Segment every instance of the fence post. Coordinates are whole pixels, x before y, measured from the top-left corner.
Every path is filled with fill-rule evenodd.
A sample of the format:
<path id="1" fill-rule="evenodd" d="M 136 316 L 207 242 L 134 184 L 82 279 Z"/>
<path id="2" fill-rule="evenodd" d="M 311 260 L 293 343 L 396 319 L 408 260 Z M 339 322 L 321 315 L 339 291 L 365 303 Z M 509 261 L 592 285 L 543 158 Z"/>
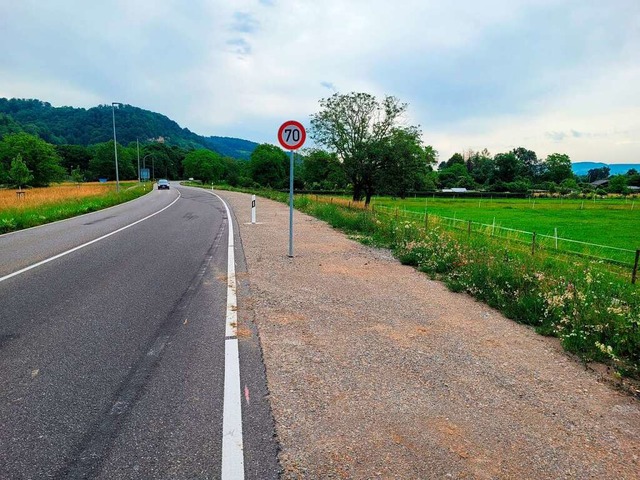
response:
<path id="1" fill-rule="evenodd" d="M 425 230 L 428 230 L 428 214 L 429 213 L 425 212 Z"/>
<path id="2" fill-rule="evenodd" d="M 532 255 L 535 255 L 536 236 L 536 232 L 533 232 L 532 239 Z"/>
<path id="3" fill-rule="evenodd" d="M 640 249 L 636 251 L 634 266 L 632 274 L 632 282 L 630 283 L 634 284 L 636 283 L 638 267 L 640 256 Z"/>
<path id="4" fill-rule="evenodd" d="M 468 222 L 468 235 L 470 238 L 471 232 L 472 222 L 470 219 Z"/>

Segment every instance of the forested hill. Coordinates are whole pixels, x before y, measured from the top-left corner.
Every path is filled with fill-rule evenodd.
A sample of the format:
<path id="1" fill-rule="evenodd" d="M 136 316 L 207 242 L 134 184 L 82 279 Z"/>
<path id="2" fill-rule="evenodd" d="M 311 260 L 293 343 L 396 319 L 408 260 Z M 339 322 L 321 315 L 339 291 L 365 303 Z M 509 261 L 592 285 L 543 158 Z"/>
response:
<path id="1" fill-rule="evenodd" d="M 102 105 L 88 109 L 69 107 L 54 107 L 47 102 L 34 99 L 14 99 L 0 98 L 0 136 L 17 131 L 23 131 L 37 135 L 47 142 L 58 145 L 67 144 L 86 146 L 113 140 L 112 105 Z M 179 126 L 176 122 L 163 115 L 129 105 L 116 106 L 116 132 L 118 142 L 125 145 L 138 139 L 142 142 L 159 141 L 185 148 L 206 148 L 217 152 L 222 155 L 240 159 L 247 159 L 258 144 L 247 140 L 225 137 L 203 137 Z"/>

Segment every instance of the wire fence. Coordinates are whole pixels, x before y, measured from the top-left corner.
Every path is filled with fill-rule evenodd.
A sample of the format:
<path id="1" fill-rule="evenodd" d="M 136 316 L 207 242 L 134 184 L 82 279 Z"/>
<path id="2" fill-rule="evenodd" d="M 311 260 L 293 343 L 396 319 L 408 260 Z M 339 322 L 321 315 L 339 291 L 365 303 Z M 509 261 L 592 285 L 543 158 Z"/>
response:
<path id="1" fill-rule="evenodd" d="M 432 228 L 436 225 L 472 235 L 483 235 L 506 243 L 517 244 L 530 250 L 532 256 L 541 251 L 569 261 L 577 257 L 586 258 L 613 267 L 616 271 L 631 272 L 631 283 L 636 283 L 640 254 L 640 250 L 635 250 L 597 244 L 559 237 L 555 228 L 555 235 L 548 235 L 500 226 L 494 222 L 490 224 L 438 215 L 426 212 L 419 212 L 391 207 L 375 205 L 375 212 L 390 217 L 410 219 L 415 222 L 423 222 L 426 228 Z M 360 202 L 352 202 L 347 200 L 332 198 L 319 200 L 338 204 L 350 208 L 364 209 L 364 205 Z"/>
<path id="2" fill-rule="evenodd" d="M 493 237 L 533 245 L 534 239 L 536 248 L 586 256 L 597 260 L 630 266 L 634 265 L 635 250 L 603 245 L 563 238 L 557 235 L 557 229 L 555 235 L 547 235 L 504 227 L 494 223 L 488 224 L 467 220 L 437 215 L 430 213 L 424 213 L 382 206 L 375 206 L 376 211 L 381 211 L 385 214 L 407 218 L 421 219 L 430 218 L 442 225 L 461 230 L 465 230 L 471 233 L 479 233 Z"/>

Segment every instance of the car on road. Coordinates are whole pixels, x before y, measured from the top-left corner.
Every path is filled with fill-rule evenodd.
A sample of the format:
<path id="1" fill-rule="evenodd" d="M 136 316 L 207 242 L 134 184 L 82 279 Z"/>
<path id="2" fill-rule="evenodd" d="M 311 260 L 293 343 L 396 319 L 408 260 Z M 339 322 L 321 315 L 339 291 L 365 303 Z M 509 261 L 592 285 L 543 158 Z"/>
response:
<path id="1" fill-rule="evenodd" d="M 168 180 L 164 179 L 160 179 L 162 180 L 158 180 L 157 186 L 158 190 L 162 189 L 166 189 L 169 190 L 170 188 L 170 186 Z"/>

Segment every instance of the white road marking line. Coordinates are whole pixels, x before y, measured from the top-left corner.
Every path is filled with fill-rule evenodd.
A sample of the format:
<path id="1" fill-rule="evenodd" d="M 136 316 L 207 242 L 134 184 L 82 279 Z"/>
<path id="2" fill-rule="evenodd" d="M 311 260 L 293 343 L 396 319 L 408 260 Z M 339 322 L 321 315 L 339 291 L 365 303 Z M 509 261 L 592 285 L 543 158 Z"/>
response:
<path id="1" fill-rule="evenodd" d="M 85 243 L 46 259 L 29 266 L 7 275 L 0 277 L 0 282 L 2 282 L 43 265 L 98 242 L 118 233 L 138 224 L 166 210 L 178 201 L 182 197 L 178 190 L 178 197 L 170 204 L 158 211 L 132 223 L 100 237 Z"/>
<path id="2" fill-rule="evenodd" d="M 222 202 L 225 208 L 228 222 L 227 302 L 225 336 L 225 362 L 224 385 L 223 418 L 221 473 L 221 480 L 244 480 L 244 468 L 241 391 L 238 344 L 237 333 L 237 303 L 233 224 L 230 210 L 224 199 L 212 192 L 210 193 L 215 196 Z"/>

